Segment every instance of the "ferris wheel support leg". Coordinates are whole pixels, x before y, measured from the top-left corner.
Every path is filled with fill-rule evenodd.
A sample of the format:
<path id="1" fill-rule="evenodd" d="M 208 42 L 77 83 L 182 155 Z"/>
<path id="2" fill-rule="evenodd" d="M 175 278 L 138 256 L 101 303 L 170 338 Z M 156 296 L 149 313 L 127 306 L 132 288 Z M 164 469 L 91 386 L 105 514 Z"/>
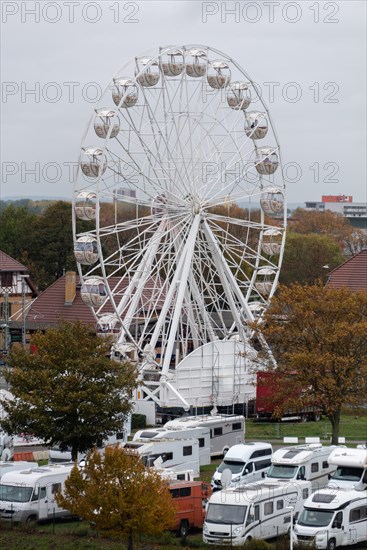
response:
<path id="1" fill-rule="evenodd" d="M 246 341 L 246 337 L 241 319 L 237 307 L 233 298 L 233 293 L 238 296 L 238 292 L 236 292 L 237 284 L 235 280 L 231 280 L 232 285 L 230 286 L 228 278 L 227 279 L 228 272 L 226 273 L 224 268 L 225 262 L 221 262 L 221 258 L 222 254 L 219 248 L 214 236 L 211 231 L 206 222 L 204 222 L 204 232 L 209 243 L 212 247 L 212 255 L 214 263 L 217 269 L 218 274 L 224 289 L 225 294 L 231 309 L 234 320 L 237 327 L 238 333 L 242 341 Z"/>
<path id="2" fill-rule="evenodd" d="M 225 261 L 219 264 L 224 267 L 222 268 L 223 274 L 227 276 L 227 280 L 229 281 L 234 292 L 241 305 L 241 311 L 244 311 L 248 319 L 252 320 L 254 319 L 252 313 L 249 309 L 248 306 L 232 272 Z M 212 231 L 205 220 L 204 227 L 205 233 L 209 242 L 213 245 L 217 253 L 216 258 L 218 259 L 222 253 L 215 238 Z M 216 265 L 220 263 L 219 262 L 218 261 Z"/>
<path id="3" fill-rule="evenodd" d="M 163 220 L 160 226 L 155 233 L 155 239 L 153 239 L 154 245 L 146 251 L 141 261 L 141 265 L 142 269 L 137 270 L 129 284 L 120 303 L 117 308 L 117 311 L 120 316 L 126 306 L 133 290 L 136 286 L 136 291 L 134 295 L 134 298 L 125 317 L 123 325 L 124 330 L 121 334 L 118 343 L 122 343 L 125 339 L 126 335 L 125 330 L 128 330 L 132 321 L 132 314 L 142 294 L 146 281 L 149 277 L 153 261 L 163 235 L 164 224 Z"/>
<path id="4" fill-rule="evenodd" d="M 191 261 L 194 250 L 195 241 L 200 221 L 200 216 L 196 215 L 194 219 L 177 267 L 176 271 L 171 283 L 153 333 L 150 342 L 153 348 L 155 347 L 161 331 L 166 321 L 169 309 L 173 306 L 178 320 L 181 313 L 180 308 L 181 307 L 185 289 L 187 285 L 187 280 L 188 272 L 191 266 Z M 171 346 L 171 350 L 170 354 L 172 354 L 173 345 L 176 336 L 177 324 L 177 319 L 175 324 L 171 324 L 170 336 Z M 174 301 L 174 296 L 177 290 L 178 284 L 182 293 L 181 304 L 179 307 L 177 299 L 175 304 Z M 182 275 L 186 271 L 186 278 Z M 169 366 L 171 355 L 169 357 L 168 366 Z M 167 360 L 167 356 L 165 356 L 165 360 Z M 169 370 L 167 366 L 166 371 Z"/>
<path id="5" fill-rule="evenodd" d="M 180 276 L 178 292 L 174 306 L 175 306 L 174 313 L 171 323 L 170 332 L 166 347 L 162 369 L 162 374 L 167 374 L 170 365 L 173 348 L 176 338 L 177 328 L 181 315 L 182 306 L 190 271 L 192 265 L 192 261 L 195 245 L 195 241 L 200 221 L 200 215 L 197 214 L 193 222 L 192 227 L 188 236 L 183 255 L 183 260 L 180 272 Z"/>

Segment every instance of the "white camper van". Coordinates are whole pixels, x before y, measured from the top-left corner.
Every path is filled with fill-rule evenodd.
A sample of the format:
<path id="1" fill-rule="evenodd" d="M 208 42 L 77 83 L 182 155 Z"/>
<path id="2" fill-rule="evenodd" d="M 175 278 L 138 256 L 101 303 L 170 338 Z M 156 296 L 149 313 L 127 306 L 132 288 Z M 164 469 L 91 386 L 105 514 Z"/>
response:
<path id="1" fill-rule="evenodd" d="M 303 510 L 299 516 L 293 530 L 293 542 L 314 545 L 319 549 L 333 550 L 339 547 L 352 545 L 363 542 L 367 542 L 367 496 L 366 491 L 327 488 L 314 493 L 305 501 Z"/>
<path id="2" fill-rule="evenodd" d="M 336 448 L 330 455 L 328 459 L 329 464 L 336 470 L 329 477 L 329 481 L 328 486 L 349 489 L 356 488 L 367 489 L 367 449 L 359 448 L 354 449 L 350 448 Z"/>
<path id="3" fill-rule="evenodd" d="M 243 415 L 202 415 L 200 416 L 184 416 L 168 422 L 164 424 L 164 428 L 181 428 L 206 427 L 210 429 L 211 453 L 212 457 L 225 455 L 229 448 L 234 445 L 244 442 L 244 438 L 245 420 Z"/>
<path id="4" fill-rule="evenodd" d="M 28 469 L 35 468 L 39 467 L 37 462 L 17 461 L 16 462 L 10 461 L 1 461 L 0 464 L 0 479 L 2 478 L 5 473 Z"/>
<path id="5" fill-rule="evenodd" d="M 229 545 L 233 546 L 242 545 L 249 539 L 268 539 L 288 533 L 291 525 L 291 507 L 296 515 L 302 508 L 303 503 L 311 493 L 311 483 L 306 481 L 292 482 L 272 482 L 265 480 L 244 487 L 230 488 L 215 492 L 209 499 L 203 531 L 203 540 L 207 543 L 217 545 Z"/>
<path id="6" fill-rule="evenodd" d="M 199 458 L 199 444 L 197 439 L 168 439 L 148 440 L 141 439 L 125 443 L 124 449 L 135 452 L 139 455 L 145 465 L 149 467 L 167 468 L 171 470 L 181 471 L 184 470 L 192 470 L 194 478 L 198 476 L 200 471 Z"/>
<path id="7" fill-rule="evenodd" d="M 255 482 L 261 479 L 264 472 L 265 474 L 271 463 L 271 457 L 273 450 L 271 444 L 262 442 L 249 442 L 232 446 L 228 451 L 223 460 L 212 477 L 211 484 L 213 491 L 222 490 L 222 482 L 221 480 L 223 472 L 228 468 L 231 472 L 231 479 L 230 486 L 240 486 Z"/>
<path id="8" fill-rule="evenodd" d="M 163 427 L 161 428 L 155 428 L 139 430 L 134 434 L 133 441 L 140 439 L 148 441 L 154 439 L 154 440 L 161 439 L 189 439 L 194 438 L 198 439 L 199 445 L 199 454 L 200 466 L 211 464 L 210 445 L 210 430 L 206 427 L 183 428 Z"/>
<path id="9" fill-rule="evenodd" d="M 281 448 L 275 451 L 271 459 L 271 465 L 266 475 L 267 479 L 272 480 L 307 480 L 312 482 L 312 486 L 314 491 L 327 486 L 329 474 L 336 469 L 327 462 L 330 455 L 336 448 L 335 446 L 323 446 L 320 444 L 305 444 Z"/>
<path id="10" fill-rule="evenodd" d="M 19 471 L 15 471 L 4 474 L 0 482 L 0 518 L 17 522 L 24 522 L 41 520 L 70 515 L 69 512 L 63 509 L 56 503 L 55 496 L 58 492 L 64 489 L 65 480 L 69 477 L 73 464 L 67 465 L 52 465 L 31 469 L 26 469 Z"/>

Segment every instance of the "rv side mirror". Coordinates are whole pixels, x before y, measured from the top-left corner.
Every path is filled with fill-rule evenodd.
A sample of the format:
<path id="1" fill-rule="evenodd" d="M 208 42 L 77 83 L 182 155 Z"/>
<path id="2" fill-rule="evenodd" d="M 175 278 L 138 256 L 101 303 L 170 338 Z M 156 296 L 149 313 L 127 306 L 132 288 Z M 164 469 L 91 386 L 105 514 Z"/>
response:
<path id="1" fill-rule="evenodd" d="M 262 472 L 262 478 L 265 478 L 266 476 L 266 472 Z"/>
<path id="2" fill-rule="evenodd" d="M 332 477 L 331 473 L 328 474 L 328 479 L 330 480 Z"/>

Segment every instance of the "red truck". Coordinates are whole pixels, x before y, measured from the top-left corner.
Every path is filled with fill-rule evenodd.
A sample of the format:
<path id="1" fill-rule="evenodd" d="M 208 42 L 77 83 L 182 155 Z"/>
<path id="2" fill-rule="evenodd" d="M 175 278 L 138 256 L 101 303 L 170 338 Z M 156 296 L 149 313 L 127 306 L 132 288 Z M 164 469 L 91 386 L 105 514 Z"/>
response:
<path id="1" fill-rule="evenodd" d="M 256 418 L 259 420 L 273 420 L 280 419 L 273 416 L 277 408 L 280 407 L 286 398 L 284 388 L 287 383 L 284 375 L 275 371 L 257 371 L 256 396 Z M 290 406 L 287 410 L 282 412 L 282 420 L 307 421 L 313 420 L 318 422 L 321 418 L 321 410 L 316 404 L 311 402 L 309 398 L 305 398 L 302 406 L 294 407 Z M 299 397 L 302 393 L 302 389 L 299 389 Z"/>
<path id="2" fill-rule="evenodd" d="M 211 489 L 210 485 L 199 481 L 171 481 L 169 488 L 176 511 L 176 521 L 172 528 L 182 537 L 186 537 L 190 528 L 202 528 L 205 517 L 205 510 L 207 501 L 211 494 Z"/>

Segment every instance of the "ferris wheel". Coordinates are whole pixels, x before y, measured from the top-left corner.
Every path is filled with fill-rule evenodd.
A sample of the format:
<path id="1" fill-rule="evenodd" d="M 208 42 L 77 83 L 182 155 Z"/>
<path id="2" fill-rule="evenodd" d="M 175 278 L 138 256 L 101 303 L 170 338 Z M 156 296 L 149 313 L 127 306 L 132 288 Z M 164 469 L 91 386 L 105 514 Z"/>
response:
<path id="1" fill-rule="evenodd" d="M 190 404 L 190 384 L 199 370 L 207 369 L 208 399 L 220 391 L 220 378 L 224 373 L 213 366 L 231 349 L 227 363 L 232 365 L 249 350 L 249 322 L 260 319 L 276 288 L 284 248 L 286 220 L 285 190 L 279 145 L 271 118 L 255 83 L 233 59 L 209 46 L 165 46 L 132 59 L 113 78 L 91 118 L 82 141 L 78 173 L 74 182 L 73 223 L 75 254 L 82 283 L 81 294 L 83 301 L 94 310 L 98 333 L 113 335 L 115 358 L 127 358 L 137 364 L 143 396 L 163 404 L 169 394 L 183 403 Z M 241 359 L 237 371 L 237 389 L 228 390 L 238 394 L 241 383 Z M 89 230 L 80 232 L 80 220 L 89 221 Z M 177 383 L 180 370 L 185 373 L 185 382 Z M 200 373 L 199 386 L 205 386 Z"/>

